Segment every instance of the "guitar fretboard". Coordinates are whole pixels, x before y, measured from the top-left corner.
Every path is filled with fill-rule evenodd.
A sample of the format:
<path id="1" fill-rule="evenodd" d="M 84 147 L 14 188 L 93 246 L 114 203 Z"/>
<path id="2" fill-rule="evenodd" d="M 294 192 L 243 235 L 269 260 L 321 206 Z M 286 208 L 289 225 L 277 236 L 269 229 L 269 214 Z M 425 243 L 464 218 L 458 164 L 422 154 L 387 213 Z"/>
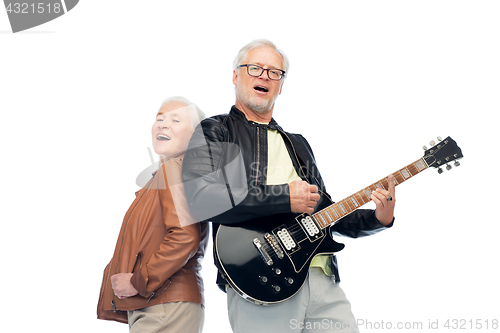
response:
<path id="1" fill-rule="evenodd" d="M 373 190 L 374 192 L 377 188 L 388 189 L 388 178 L 386 177 L 376 182 L 346 198 L 329 206 L 318 212 L 312 215 L 312 216 L 323 230 L 360 207 L 371 201 L 370 197 Z M 392 174 L 396 186 L 404 182 L 424 170 L 428 168 L 428 166 L 423 159 L 420 159 L 399 170 Z"/>

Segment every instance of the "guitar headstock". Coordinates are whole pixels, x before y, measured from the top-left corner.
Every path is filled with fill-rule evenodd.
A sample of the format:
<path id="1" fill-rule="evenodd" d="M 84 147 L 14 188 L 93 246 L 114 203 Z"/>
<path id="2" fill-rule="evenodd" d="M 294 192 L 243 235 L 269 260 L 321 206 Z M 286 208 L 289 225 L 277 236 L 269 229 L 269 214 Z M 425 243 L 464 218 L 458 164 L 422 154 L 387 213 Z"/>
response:
<path id="1" fill-rule="evenodd" d="M 429 149 L 424 146 L 425 153 L 423 158 L 429 167 L 433 167 L 438 168 L 438 172 L 441 174 L 443 171 L 442 166 L 446 164 L 446 169 L 449 170 L 453 167 L 448 163 L 455 161 L 454 165 L 459 167 L 460 163 L 457 161 L 464 157 L 460 148 L 454 140 L 448 137 L 443 140 L 439 137 L 438 138 L 439 142 L 436 144 L 433 140 L 429 143 L 433 146 Z"/>

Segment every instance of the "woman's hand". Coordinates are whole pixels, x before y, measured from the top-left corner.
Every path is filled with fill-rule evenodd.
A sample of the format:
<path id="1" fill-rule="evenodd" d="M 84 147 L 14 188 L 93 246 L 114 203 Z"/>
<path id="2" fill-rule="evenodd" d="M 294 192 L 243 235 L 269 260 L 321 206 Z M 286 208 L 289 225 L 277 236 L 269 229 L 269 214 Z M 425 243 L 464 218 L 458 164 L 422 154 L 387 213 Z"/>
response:
<path id="1" fill-rule="evenodd" d="M 119 273 L 114 275 L 110 278 L 115 295 L 120 299 L 134 296 L 138 294 L 138 292 L 133 286 L 130 281 L 133 274 L 131 273 Z"/>

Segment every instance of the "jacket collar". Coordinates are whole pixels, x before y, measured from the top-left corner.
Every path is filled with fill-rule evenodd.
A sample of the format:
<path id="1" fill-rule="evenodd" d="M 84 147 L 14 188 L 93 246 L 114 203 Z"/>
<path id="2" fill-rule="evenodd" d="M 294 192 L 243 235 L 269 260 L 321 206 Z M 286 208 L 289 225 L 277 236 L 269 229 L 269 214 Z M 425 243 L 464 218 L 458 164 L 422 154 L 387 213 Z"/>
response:
<path id="1" fill-rule="evenodd" d="M 245 114 L 241 111 L 235 106 L 233 105 L 229 114 L 239 120 L 251 125 L 255 125 L 264 127 L 275 130 L 281 130 L 282 132 L 282 129 L 274 119 L 275 118 L 272 118 L 269 124 L 260 124 L 256 122 L 247 120 Z"/>
<path id="2" fill-rule="evenodd" d="M 158 163 L 158 169 L 153 172 L 152 175 L 154 177 L 158 171 L 162 168 L 167 161 L 172 160 L 178 160 L 181 165 L 182 165 L 182 162 L 185 155 L 185 152 L 181 152 L 179 155 L 166 159 L 165 158 L 160 156 L 160 160 L 156 163 Z"/>

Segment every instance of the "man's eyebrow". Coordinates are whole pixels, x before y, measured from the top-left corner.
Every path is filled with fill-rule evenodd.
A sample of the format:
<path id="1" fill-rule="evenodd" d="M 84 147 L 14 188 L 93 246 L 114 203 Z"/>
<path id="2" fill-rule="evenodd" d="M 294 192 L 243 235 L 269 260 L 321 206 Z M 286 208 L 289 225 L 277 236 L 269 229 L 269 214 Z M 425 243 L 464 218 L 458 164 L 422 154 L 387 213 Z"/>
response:
<path id="1" fill-rule="evenodd" d="M 265 65 L 259 62 L 256 62 L 252 64 L 258 65 L 264 68 L 265 68 Z M 277 66 L 275 66 L 271 65 L 267 68 L 274 69 L 281 69 Z"/>

